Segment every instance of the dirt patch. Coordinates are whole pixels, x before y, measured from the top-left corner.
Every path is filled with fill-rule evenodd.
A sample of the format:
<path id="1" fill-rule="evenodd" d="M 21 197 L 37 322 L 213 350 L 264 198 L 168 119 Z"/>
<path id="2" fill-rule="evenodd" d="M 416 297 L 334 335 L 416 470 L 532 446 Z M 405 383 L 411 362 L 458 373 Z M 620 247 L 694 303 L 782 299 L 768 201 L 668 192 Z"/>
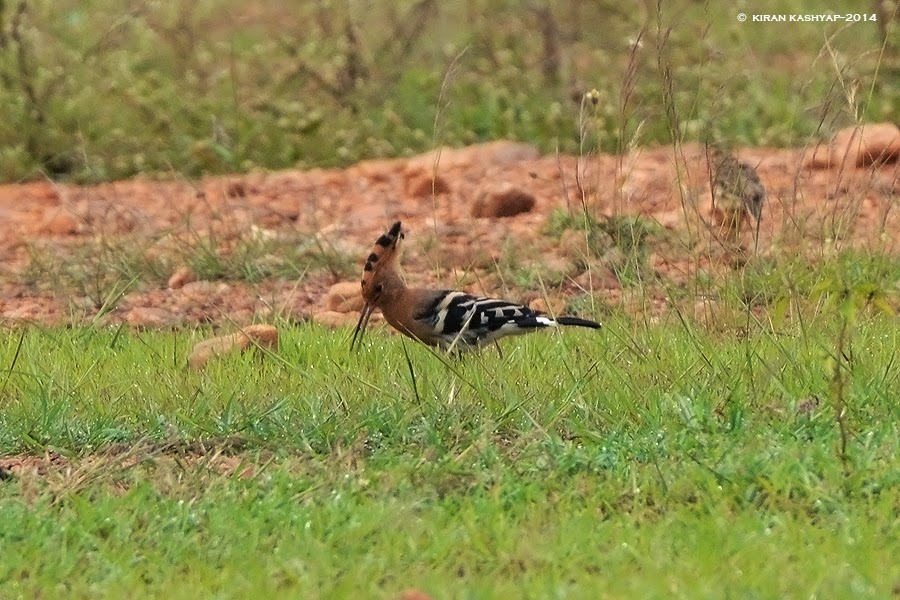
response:
<path id="1" fill-rule="evenodd" d="M 270 452 L 263 450 L 250 455 L 243 451 L 245 444 L 238 439 L 223 439 L 204 442 L 145 442 L 132 445 L 114 444 L 101 451 L 75 457 L 67 457 L 55 452 L 47 452 L 43 455 L 23 454 L 0 456 L 0 486 L 6 481 L 16 482 L 24 499 L 30 502 L 49 495 L 54 504 L 97 484 L 116 493 L 125 493 L 134 481 L 151 476 L 160 487 L 172 489 L 185 478 L 184 473 L 195 473 L 210 477 L 236 477 L 244 479 L 255 477 L 275 456 Z"/>
<path id="2" fill-rule="evenodd" d="M 402 219 L 408 233 L 403 264 L 411 284 L 458 286 L 482 293 L 503 293 L 506 285 L 496 268 L 512 254 L 520 264 L 540 264 L 566 273 L 555 293 L 565 296 L 591 289 L 616 303 L 622 287 L 600 264 L 586 274 L 571 263 L 580 239 L 556 240 L 543 232 L 549 216 L 558 208 L 578 213 L 585 206 L 598 215 L 638 215 L 656 222 L 681 241 L 654 249 L 651 262 L 663 277 L 682 280 L 698 269 L 730 268 L 729 251 L 709 226 L 711 200 L 704 148 L 698 145 L 639 149 L 625 156 L 539 156 L 532 147 L 505 141 L 399 160 L 368 161 L 344 170 L 288 171 L 208 178 L 196 182 L 133 180 L 86 186 L 43 182 L 0 186 L 0 319 L 9 322 L 62 323 L 125 323 L 138 327 L 166 327 L 214 322 L 237 326 L 276 315 L 299 321 L 335 307 L 327 292 L 337 282 L 355 280 L 374 239 L 394 220 Z M 735 155 L 756 167 L 768 194 L 760 232 L 760 254 L 853 246 L 896 254 L 900 225 L 897 209 L 899 163 L 880 161 L 861 168 L 848 161 L 808 166 L 811 151 L 739 147 Z M 343 269 L 324 263 L 296 274 L 241 278 L 239 252 L 274 241 L 286 248 L 303 245 L 329 251 L 347 263 Z M 515 189 L 534 201 L 528 211 L 502 218 L 472 218 L 473 208 L 486 187 Z M 198 263 L 197 248 L 209 253 L 210 260 L 232 260 L 237 266 L 205 280 L 185 263 Z M 118 261 L 129 255 L 165 271 L 136 281 L 128 275 L 117 276 Z M 40 262 L 84 262 L 89 270 L 75 287 Z M 258 260 L 279 261 L 279 250 Z"/>
<path id="3" fill-rule="evenodd" d="M 346 484 L 348 474 L 360 474 L 366 469 L 367 459 L 372 450 L 366 432 L 362 429 L 355 440 L 347 444 L 336 441 L 333 447 L 321 453 L 285 451 L 283 447 L 260 447 L 259 443 L 238 437 L 226 437 L 192 441 L 178 440 L 161 441 L 143 440 L 132 443 L 114 443 L 97 450 L 69 456 L 50 451 L 41 455 L 28 453 L 0 456 L 0 486 L 10 484 L 17 486 L 19 495 L 26 503 L 48 498 L 54 505 L 86 490 L 103 489 L 115 494 L 125 494 L 134 486 L 150 482 L 159 492 L 173 497 L 191 499 L 227 479 L 252 479 L 263 476 L 270 469 L 289 472 L 296 477 L 318 482 L 315 487 Z"/>

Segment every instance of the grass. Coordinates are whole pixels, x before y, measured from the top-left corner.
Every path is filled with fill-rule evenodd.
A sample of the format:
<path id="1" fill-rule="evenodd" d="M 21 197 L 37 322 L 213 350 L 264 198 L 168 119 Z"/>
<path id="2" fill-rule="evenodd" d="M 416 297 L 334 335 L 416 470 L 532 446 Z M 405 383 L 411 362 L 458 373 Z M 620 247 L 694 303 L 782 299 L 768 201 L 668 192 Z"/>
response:
<path id="1" fill-rule="evenodd" d="M 451 363 L 397 337 L 371 332 L 359 354 L 347 355 L 348 337 L 312 326 L 283 328 L 280 352 L 228 356 L 199 373 L 185 368 L 184 356 L 203 331 L 170 333 L 88 329 L 6 329 L 0 342 L 2 412 L 0 416 L 0 454 L 30 457 L 40 469 L 0 482 L 0 546 L 9 549 L 0 563 L 0 596 L 121 597 L 255 596 L 264 593 L 309 597 L 395 597 L 403 588 L 418 587 L 438 598 L 463 596 L 678 597 L 764 596 L 886 597 L 900 582 L 893 558 L 900 549 L 896 508 L 900 498 L 896 353 L 900 330 L 894 317 L 861 314 L 852 334 L 845 396 L 851 440 L 844 461 L 833 406 L 830 315 L 820 314 L 802 330 L 792 320 L 777 331 L 759 321 L 743 341 L 671 316 L 654 326 L 611 314 L 602 333 L 575 331 L 510 340 L 501 369 L 490 351 Z M 811 410 L 803 402 L 814 396 L 822 401 Z"/>
<path id="2" fill-rule="evenodd" d="M 458 4 L 422 0 L 379 6 L 312 3 L 287 9 L 276 0 L 144 3 L 126 10 L 116 1 L 10 0 L 0 8 L 0 181 L 47 177 L 94 181 L 151 173 L 189 176 L 256 169 L 347 165 L 363 158 L 412 155 L 433 148 L 437 141 L 451 146 L 504 137 L 528 141 L 546 152 L 576 152 L 586 147 L 607 151 L 671 141 L 673 116 L 679 119 L 678 138 L 701 139 L 707 132 L 738 144 L 802 145 L 863 121 L 890 121 L 900 105 L 898 87 L 890 84 L 900 67 L 896 30 L 890 28 L 890 3 L 878 4 L 878 21 L 853 23 L 740 23 L 735 9 L 715 3 L 680 0 L 641 3 L 629 12 L 610 2 L 583 3 L 576 0 L 529 5 L 481 0 Z M 750 14 L 841 14 L 861 11 L 855 0 L 761 0 L 745 10 Z M 579 109 L 583 93 L 598 89 L 588 139 L 584 138 Z"/>

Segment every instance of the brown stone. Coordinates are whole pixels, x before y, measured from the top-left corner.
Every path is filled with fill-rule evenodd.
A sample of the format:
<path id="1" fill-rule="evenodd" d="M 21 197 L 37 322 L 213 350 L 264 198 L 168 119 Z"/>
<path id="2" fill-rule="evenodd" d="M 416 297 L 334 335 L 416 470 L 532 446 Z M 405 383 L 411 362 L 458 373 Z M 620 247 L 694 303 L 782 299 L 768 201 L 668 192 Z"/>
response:
<path id="1" fill-rule="evenodd" d="M 242 198 L 246 196 L 248 192 L 245 182 L 241 180 L 233 180 L 228 183 L 226 187 L 226 196 L 229 198 Z"/>
<path id="2" fill-rule="evenodd" d="M 900 128 L 891 123 L 883 123 L 850 127 L 840 130 L 833 138 L 829 147 L 817 146 L 806 161 L 806 166 L 812 168 L 837 167 L 843 165 L 861 167 L 887 162 L 897 162 L 900 158 Z"/>
<path id="3" fill-rule="evenodd" d="M 332 285 L 325 297 L 325 304 L 329 311 L 344 313 L 359 311 L 363 308 L 364 303 L 361 294 L 361 287 L 359 282 L 354 281 L 352 282 L 340 282 Z"/>
<path id="4" fill-rule="evenodd" d="M 168 288 L 173 289 L 179 289 L 183 287 L 188 283 L 194 282 L 196 280 L 196 276 L 191 269 L 186 266 L 181 266 L 171 275 L 168 281 Z"/>
<path id="5" fill-rule="evenodd" d="M 877 163 L 896 162 L 900 156 L 900 128 L 891 123 L 865 125 L 860 128 L 848 128 L 840 131 L 835 137 L 833 144 L 835 153 L 841 156 L 845 150 L 848 154 L 848 159 L 855 155 L 855 166 L 864 167 Z"/>
<path id="6" fill-rule="evenodd" d="M 509 185 L 505 185 L 498 188 L 490 189 L 482 191 L 472 206 L 471 216 L 478 218 L 494 218 L 509 217 L 529 212 L 534 208 L 536 202 L 534 196 L 527 192 Z"/>
<path id="7" fill-rule="evenodd" d="M 425 198 L 434 195 L 446 194 L 450 192 L 450 186 L 442 176 L 430 171 L 418 170 L 414 170 L 406 176 L 405 189 L 407 196 L 415 198 Z"/>
<path id="8" fill-rule="evenodd" d="M 240 339 L 248 339 L 247 344 L 241 348 L 249 347 L 250 343 L 255 343 L 263 347 L 273 349 L 278 347 L 279 334 L 277 327 L 265 324 L 254 324 L 242 328 L 239 333 L 243 337 Z"/>
<path id="9" fill-rule="evenodd" d="M 257 324 L 245 327 L 233 334 L 212 338 L 199 343 L 194 348 L 188 358 L 188 362 L 191 367 L 197 369 L 202 368 L 211 358 L 245 350 L 257 346 L 269 349 L 277 349 L 279 336 L 277 328 L 271 325 Z"/>

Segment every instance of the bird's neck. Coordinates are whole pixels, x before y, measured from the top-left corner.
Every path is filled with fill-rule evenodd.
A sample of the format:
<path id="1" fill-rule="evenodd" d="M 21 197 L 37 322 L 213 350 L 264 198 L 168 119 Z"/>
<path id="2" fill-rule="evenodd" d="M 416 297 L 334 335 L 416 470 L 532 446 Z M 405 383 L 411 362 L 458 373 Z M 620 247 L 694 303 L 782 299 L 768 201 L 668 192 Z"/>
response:
<path id="1" fill-rule="evenodd" d="M 402 303 L 409 290 L 409 289 L 397 271 L 392 270 L 382 274 L 382 277 L 380 282 L 383 286 L 383 291 L 377 306 L 383 310 Z"/>

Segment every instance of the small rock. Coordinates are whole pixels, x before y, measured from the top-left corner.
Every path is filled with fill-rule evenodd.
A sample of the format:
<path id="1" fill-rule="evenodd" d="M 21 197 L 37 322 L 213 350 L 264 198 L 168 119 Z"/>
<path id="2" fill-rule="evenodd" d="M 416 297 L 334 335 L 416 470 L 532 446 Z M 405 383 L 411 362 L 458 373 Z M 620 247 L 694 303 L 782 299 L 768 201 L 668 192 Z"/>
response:
<path id="1" fill-rule="evenodd" d="M 254 324 L 242 328 L 239 333 L 243 339 L 248 339 L 247 344 L 244 348 L 248 347 L 252 342 L 266 348 L 277 348 L 279 337 L 278 329 L 274 326 L 265 324 Z"/>
<path id="2" fill-rule="evenodd" d="M 495 189 L 482 191 L 473 205 L 471 213 L 474 218 L 492 218 L 509 217 L 524 213 L 530 212 L 535 205 L 535 197 L 529 193 L 510 185 L 506 185 Z"/>
<path id="3" fill-rule="evenodd" d="M 172 313 L 166 309 L 153 307 L 135 307 L 130 310 L 126 316 L 126 321 L 133 326 L 142 327 L 164 327 L 172 323 L 174 320 Z"/>
<path id="4" fill-rule="evenodd" d="M 838 156 L 842 156 L 843 152 L 848 152 L 848 159 L 855 157 L 854 164 L 859 167 L 864 167 L 874 164 L 889 162 L 896 162 L 900 156 L 900 128 L 890 123 L 866 125 L 861 128 L 849 128 L 839 131 L 833 142 L 833 147 Z"/>
<path id="5" fill-rule="evenodd" d="M 450 187 L 444 178 L 440 175 L 434 172 L 419 170 L 414 170 L 407 175 L 405 189 L 407 196 L 415 198 L 425 198 L 435 195 L 445 194 L 450 192 Z"/>
<path id="6" fill-rule="evenodd" d="M 806 162 L 806 166 L 812 168 L 836 167 L 842 165 L 862 167 L 887 162 L 897 162 L 900 158 L 900 127 L 891 123 L 882 123 L 851 127 L 840 130 L 833 138 L 829 147 L 818 146 L 814 149 L 813 154 Z"/>
<path id="7" fill-rule="evenodd" d="M 275 326 L 263 324 L 257 324 L 245 327 L 233 334 L 212 338 L 201 342 L 196 345 L 188 358 L 188 362 L 191 367 L 197 369 L 202 368 L 211 358 L 245 350 L 257 346 L 264 348 L 277 349 L 278 343 L 278 331 Z"/>
<path id="8" fill-rule="evenodd" d="M 39 232 L 54 235 L 72 235 L 78 233 L 80 228 L 81 223 L 78 217 L 71 211 L 64 209 L 54 209 L 45 210 L 45 217 L 39 228 Z"/>
<path id="9" fill-rule="evenodd" d="M 196 276 L 191 269 L 186 266 L 181 266 L 173 273 L 169 279 L 167 284 L 169 289 L 179 289 L 196 280 Z"/>
<path id="10" fill-rule="evenodd" d="M 359 311 L 363 308 L 364 302 L 361 293 L 361 288 L 359 282 L 340 282 L 332 285 L 325 297 L 325 304 L 329 311 L 344 313 Z"/>
<path id="11" fill-rule="evenodd" d="M 241 180 L 232 180 L 227 184 L 225 193 L 228 198 L 242 198 L 246 196 L 248 192 L 245 182 Z"/>

